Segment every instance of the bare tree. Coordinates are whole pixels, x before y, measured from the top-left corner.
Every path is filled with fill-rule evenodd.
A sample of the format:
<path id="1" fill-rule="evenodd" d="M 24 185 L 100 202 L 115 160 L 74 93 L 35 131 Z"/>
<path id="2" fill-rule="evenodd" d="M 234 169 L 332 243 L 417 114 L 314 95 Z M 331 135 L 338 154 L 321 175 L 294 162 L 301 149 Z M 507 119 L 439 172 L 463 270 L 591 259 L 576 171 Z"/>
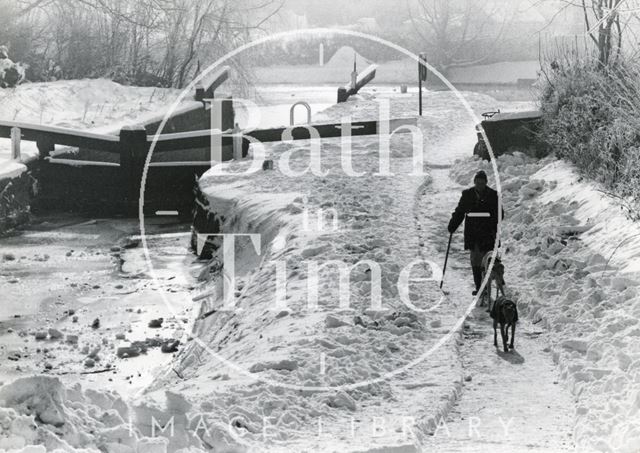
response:
<path id="1" fill-rule="evenodd" d="M 15 17 L 24 24 L 36 18 L 43 31 L 45 47 L 33 45 L 29 50 L 31 61 L 52 59 L 62 67 L 65 77 L 111 76 L 118 80 L 150 85 L 183 86 L 193 76 L 199 62 L 205 64 L 251 39 L 261 26 L 281 8 L 283 0 L 17 0 Z"/>
<path id="2" fill-rule="evenodd" d="M 581 0 L 587 32 L 592 41 L 596 44 L 598 51 L 598 61 L 603 66 L 608 66 L 612 60 L 612 55 L 616 61 L 622 49 L 622 29 L 619 10 L 626 0 L 590 0 L 589 5 L 586 0 Z M 591 13 L 593 16 L 593 24 L 590 20 Z"/>
<path id="3" fill-rule="evenodd" d="M 504 12 L 499 10 L 497 3 L 483 2 L 481 6 L 476 0 L 405 0 L 409 10 L 414 31 L 421 42 L 421 49 L 426 44 L 430 53 L 430 59 L 437 68 L 446 73 L 451 68 L 475 65 L 483 62 L 494 53 L 504 30 L 505 26 L 509 21 Z"/>
<path id="4" fill-rule="evenodd" d="M 632 43 L 631 50 L 637 50 L 638 37 L 636 33 L 637 29 L 631 25 L 639 23 L 640 2 L 636 0 L 563 0 L 559 1 L 563 6 L 559 9 L 559 13 L 568 8 L 579 8 L 584 19 L 585 33 L 586 38 L 595 45 L 598 64 L 603 67 L 610 66 L 617 62 L 623 49 L 626 34 L 628 34 L 627 42 Z"/>

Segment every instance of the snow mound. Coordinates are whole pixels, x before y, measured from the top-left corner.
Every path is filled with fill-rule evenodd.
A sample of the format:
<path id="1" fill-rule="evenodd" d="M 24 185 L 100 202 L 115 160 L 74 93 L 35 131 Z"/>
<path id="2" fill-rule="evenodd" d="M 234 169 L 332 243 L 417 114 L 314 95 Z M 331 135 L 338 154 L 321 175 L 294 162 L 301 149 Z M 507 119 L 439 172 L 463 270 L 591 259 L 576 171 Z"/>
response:
<path id="1" fill-rule="evenodd" d="M 366 59 L 355 51 L 356 50 L 349 46 L 344 46 L 339 48 L 325 65 L 325 67 L 332 69 L 336 68 L 352 70 L 354 61 L 356 61 L 358 71 L 361 71 L 373 63 Z"/>
<path id="2" fill-rule="evenodd" d="M 0 401 L 3 401 L 3 406 L 13 408 L 20 412 L 35 415 L 36 419 L 45 424 L 56 426 L 62 426 L 65 422 L 65 411 L 63 402 L 66 398 L 66 391 L 61 382 L 57 379 L 30 377 L 13 383 L 0 388 Z"/>
<path id="3" fill-rule="evenodd" d="M 110 448 L 110 443 L 123 441 L 127 437 L 131 450 L 134 451 L 137 435 L 124 423 L 128 418 L 128 408 L 121 398 L 109 392 L 83 391 L 79 384 L 72 388 L 65 388 L 61 381 L 55 377 L 41 376 L 33 376 L 19 379 L 0 388 L 0 415 L 2 430 L 0 437 L 0 448 L 25 452 L 38 451 L 63 451 L 67 452 L 128 451 Z M 128 433 L 115 439 L 113 433 L 118 429 Z"/>
<path id="4" fill-rule="evenodd" d="M 15 178 L 19 176 L 27 170 L 26 165 L 13 161 L 9 161 L 7 162 L 0 162 L 0 179 L 6 179 L 4 178 L 10 179 Z"/>
<path id="5" fill-rule="evenodd" d="M 165 452 L 200 453 L 204 451 L 204 445 L 197 436 L 186 435 L 185 427 L 189 427 L 184 413 L 189 408 L 180 397 L 167 392 L 165 404 L 153 406 L 151 402 L 140 403 L 132 410 L 116 393 L 85 390 L 78 383 L 70 388 L 64 386 L 58 378 L 47 376 L 34 376 L 19 379 L 0 388 L 0 451 L 15 453 L 144 453 L 161 453 Z M 219 447 L 224 437 L 221 429 L 210 426 L 208 432 L 209 445 Z M 171 432 L 166 426 L 171 422 Z"/>

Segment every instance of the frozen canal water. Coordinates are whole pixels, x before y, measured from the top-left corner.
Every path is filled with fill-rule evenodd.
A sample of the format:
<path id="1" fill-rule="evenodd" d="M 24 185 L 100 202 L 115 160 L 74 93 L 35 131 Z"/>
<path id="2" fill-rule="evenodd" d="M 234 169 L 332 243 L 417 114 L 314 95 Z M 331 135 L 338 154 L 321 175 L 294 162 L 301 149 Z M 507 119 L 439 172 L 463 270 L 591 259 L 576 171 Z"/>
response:
<path id="1" fill-rule="evenodd" d="M 69 215 L 53 215 L 36 219 L 32 225 L 1 240 L 0 293 L 3 297 L 0 312 L 0 344 L 3 359 L 0 363 L 0 379 L 4 381 L 29 374 L 44 373 L 60 376 L 70 382 L 81 376 L 89 386 L 113 388 L 129 395 L 150 383 L 157 368 L 161 368 L 170 362 L 172 354 L 162 354 L 159 347 L 149 347 L 147 353 L 135 358 L 120 360 L 115 357 L 118 347 L 149 338 L 167 339 L 174 338 L 181 339 L 190 319 L 191 307 L 189 292 L 195 285 L 201 265 L 188 251 L 190 225 L 177 222 L 172 216 L 147 219 L 148 241 L 157 279 L 150 276 L 139 238 L 138 219 L 108 219 L 76 217 Z M 149 321 L 163 317 L 162 328 L 149 328 Z M 58 330 L 64 337 L 59 340 L 49 335 L 49 328 Z M 96 350 L 94 365 L 87 367 L 86 358 Z M 66 341 L 72 335 L 78 336 L 78 341 Z M 91 326 L 96 319 L 101 323 L 96 329 Z M 161 290 L 170 305 L 158 296 Z M 47 338 L 39 339 L 41 333 L 47 334 Z"/>

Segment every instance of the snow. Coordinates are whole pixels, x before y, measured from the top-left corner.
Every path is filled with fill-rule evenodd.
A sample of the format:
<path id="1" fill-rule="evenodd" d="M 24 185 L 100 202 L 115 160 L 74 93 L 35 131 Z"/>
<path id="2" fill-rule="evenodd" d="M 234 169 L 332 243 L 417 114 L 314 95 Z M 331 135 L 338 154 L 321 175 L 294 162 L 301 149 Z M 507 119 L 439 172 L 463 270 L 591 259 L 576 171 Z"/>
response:
<path id="1" fill-rule="evenodd" d="M 345 70 L 345 74 L 351 71 L 355 60 L 359 72 L 369 66 L 372 63 L 360 55 L 354 48 L 347 46 L 343 46 L 338 49 L 325 64 L 326 67 L 331 68 L 337 68 Z"/>
<path id="2" fill-rule="evenodd" d="M 551 157 L 536 162 L 519 153 L 498 158 L 505 212 L 503 255 L 507 270 L 507 283 L 517 296 L 519 304 L 534 322 L 542 322 L 553 335 L 552 354 L 577 403 L 574 437 L 579 451 L 634 452 L 640 450 L 640 401 L 638 397 L 638 367 L 640 363 L 640 310 L 638 260 L 638 241 L 640 226 L 628 219 L 615 198 L 605 194 L 591 181 L 583 180 L 571 164 Z M 460 162 L 451 173 L 460 182 L 467 183 L 478 168 L 490 169 L 488 164 L 470 158 Z"/>
<path id="3" fill-rule="evenodd" d="M 178 89 L 152 88 L 124 86 L 106 79 L 75 80 L 21 84 L 15 88 L 0 89 L 0 120 L 23 122 L 81 129 L 99 133 L 116 133 L 121 126 L 135 122 L 140 122 L 163 114 L 180 93 Z M 24 172 L 24 166 L 10 160 L 10 139 L 0 139 L 0 177 L 11 177 L 15 174 L 17 166 Z M 38 151 L 35 143 L 22 141 L 21 146 L 22 164 L 37 159 Z M 196 101 L 184 101 L 184 105 Z"/>
<path id="4" fill-rule="evenodd" d="M 27 170 L 26 165 L 13 161 L 7 162 L 1 162 L 0 173 L 0 179 L 4 179 L 6 178 L 11 179 L 21 175 L 21 174 Z"/>
<path id="5" fill-rule="evenodd" d="M 536 161 L 520 153 L 497 158 L 505 206 L 503 253 L 509 289 L 516 296 L 525 322 L 523 345 L 526 373 L 500 361 L 489 343 L 461 359 L 461 348 L 470 333 L 486 333 L 491 327 L 475 310 L 469 330 L 458 323 L 469 308 L 466 263 L 452 258 L 451 294 L 444 297 L 429 266 L 416 266 L 411 276 L 427 278 L 423 285 L 413 285 L 409 303 L 428 311 L 411 310 L 394 285 L 405 265 L 417 259 L 432 259 L 441 265 L 446 245 L 443 234 L 453 197 L 481 167 L 491 176 L 491 165 L 468 156 L 456 162 L 450 170 L 452 181 L 441 179 L 454 158 L 470 154 L 474 140 L 473 122 L 451 93 L 426 93 L 426 115 L 418 121 L 428 173 L 412 176 L 411 134 L 392 136 L 391 176 L 372 176 L 378 169 L 379 137 L 354 138 L 351 144 L 354 170 L 368 172 L 362 177 L 347 177 L 341 170 L 339 139 L 322 141 L 322 178 L 309 172 L 296 178 L 282 174 L 282 156 L 299 144 L 281 143 L 266 147 L 276 169 L 243 174 L 252 162 L 231 162 L 219 168 L 237 175 L 205 174 L 199 183 L 211 210 L 220 218 L 225 234 L 260 234 L 260 244 L 237 237 L 235 310 L 225 310 L 219 271 L 223 257 L 219 251 L 201 276 L 202 283 L 181 306 L 200 303 L 187 344 L 138 399 L 125 402 L 115 393 L 86 388 L 47 376 L 22 377 L 0 388 L 0 449 L 24 453 L 59 450 L 74 452 L 144 452 L 261 451 L 412 452 L 427 444 L 444 416 L 463 410 L 489 414 L 498 403 L 509 404 L 510 415 L 518 411 L 517 401 L 528 379 L 540 379 L 527 390 L 550 391 L 522 411 L 549 422 L 549 407 L 574 408 L 562 388 L 548 381 L 555 362 L 576 403 L 573 438 L 579 450 L 635 452 L 640 448 L 638 375 L 640 360 L 640 305 L 635 255 L 637 226 L 627 220 L 616 204 L 580 178 L 571 166 L 553 158 Z M 342 260 L 350 265 L 368 259 L 381 265 L 383 310 L 373 308 L 370 274 L 362 264 L 351 271 L 350 311 L 339 307 L 341 293 L 336 271 L 321 268 L 316 309 L 307 307 L 309 261 Z M 417 104 L 415 94 L 365 93 L 316 115 L 317 121 L 338 121 L 347 114 L 356 120 L 377 118 L 378 100 L 389 99 L 392 117 L 413 115 Z M 501 401 L 482 399 L 500 392 L 501 365 L 519 384 Z M 541 431 L 522 425 L 537 445 L 562 445 L 559 439 L 543 439 L 554 427 L 548 422 Z M 487 378 L 482 389 L 464 396 L 469 356 L 475 361 L 473 381 Z M 315 228 L 318 209 L 338 214 L 337 228 Z M 286 262 L 287 287 L 284 297 L 276 298 L 277 264 Z M 480 111 L 495 107 L 495 100 L 465 92 L 474 109 Z M 301 172 L 309 162 L 306 153 L 299 150 L 290 154 L 290 168 Z M 544 351 L 533 326 L 547 329 L 551 345 Z M 524 440 L 514 451 L 538 451 Z M 102 304 L 101 320 L 109 323 L 108 304 Z M 173 435 L 152 437 L 169 426 Z M 625 244 L 606 262 L 622 239 Z"/>
<path id="6" fill-rule="evenodd" d="M 131 447 L 140 436 L 124 422 L 129 418 L 127 407 L 120 398 L 108 392 L 84 392 L 79 384 L 72 388 L 65 388 L 59 379 L 45 376 L 34 376 L 19 379 L 2 387 L 0 391 L 0 423 L 2 427 L 2 435 L 0 441 L 0 449 L 24 453 L 42 451 L 85 453 L 95 453 L 108 446 L 110 442 L 126 441 L 131 448 L 122 451 L 134 451 Z"/>
<path id="7" fill-rule="evenodd" d="M 201 290 L 213 294 L 202 302 L 201 314 L 219 310 L 196 324 L 191 344 L 179 357 L 175 366 L 184 379 L 177 379 L 175 373 L 167 373 L 145 396 L 161 395 L 167 386 L 191 401 L 205 402 L 216 411 L 208 410 L 206 415 L 221 424 L 240 416 L 238 433 L 246 444 L 264 451 L 373 451 L 382 446 L 414 451 L 415 436 L 433 429 L 437 419 L 449 410 L 462 382 L 455 341 L 444 342 L 438 349 L 437 342 L 454 329 L 466 300 L 445 301 L 431 270 L 417 265 L 412 277 L 432 278 L 427 284 L 413 287 L 410 302 L 428 311 L 416 313 L 403 303 L 395 284 L 404 265 L 422 257 L 414 210 L 417 195 L 430 181 L 428 174 L 412 175 L 411 134 L 392 136 L 392 176 L 371 176 L 378 168 L 378 137 L 352 139 L 354 170 L 368 172 L 364 177 L 349 177 L 340 170 L 340 139 L 322 142 L 322 169 L 330 172 L 322 178 L 309 173 L 294 178 L 283 174 L 281 156 L 295 147 L 284 142 L 267 148 L 268 155 L 274 159 L 275 171 L 258 171 L 248 175 L 221 175 L 219 170 L 240 173 L 249 169 L 251 162 L 234 162 L 204 174 L 200 183 L 210 210 L 223 220 L 222 229 L 227 234 L 260 234 L 259 256 L 247 238 L 236 251 L 235 268 L 238 283 L 235 310 L 223 310 L 222 285 L 217 277 Z M 307 308 L 308 261 L 324 263 L 340 259 L 349 265 L 368 259 L 381 264 L 383 311 L 371 307 L 372 285 L 364 264 L 353 269 L 348 311 L 338 307 L 341 294 L 335 273 L 324 267 L 320 272 L 317 310 Z M 428 114 L 420 122 L 427 159 L 437 157 L 437 145 L 461 124 L 468 132 L 468 115 L 451 93 L 428 93 Z M 378 106 L 374 98 L 360 98 L 318 114 L 316 120 L 335 121 L 350 113 L 354 119 L 376 119 Z M 393 96 L 390 107 L 392 117 L 409 116 L 416 110 L 416 96 Z M 338 228 L 305 228 L 305 215 L 314 226 L 319 208 L 338 212 Z M 288 275 L 285 298 L 275 302 L 275 261 L 285 262 Z M 309 160 L 302 151 L 290 154 L 290 168 L 301 171 Z M 489 107 L 493 101 L 483 96 L 468 94 L 468 98 L 478 109 Z M 223 256 L 218 253 L 211 265 L 214 278 Z M 370 435 L 379 422 L 379 435 Z"/>
<path id="8" fill-rule="evenodd" d="M 362 266 L 356 272 L 351 303 L 359 315 L 334 309 L 330 299 L 337 295 L 335 285 L 322 273 L 319 311 L 300 314 L 304 294 L 302 260 L 310 257 L 371 258 L 381 262 L 383 267 L 397 277 L 401 263 L 417 256 L 417 236 L 405 234 L 416 226 L 410 214 L 416 190 L 429 180 L 424 176 L 357 179 L 333 174 L 328 178 L 303 177 L 297 179 L 261 172 L 251 177 L 229 178 L 225 186 L 206 188 L 207 178 L 202 181 L 211 205 L 225 212 L 225 231 L 260 232 L 263 236 L 264 259 L 250 254 L 252 247 L 244 247 L 236 266 L 242 279 L 241 306 L 246 309 L 241 316 L 221 314 L 197 323 L 185 353 L 136 401 L 130 401 L 133 427 L 141 433 L 136 439 L 136 451 L 161 451 L 164 447 L 143 438 L 154 427 L 151 417 L 174 417 L 176 434 L 167 440 L 168 452 L 218 445 L 227 448 L 262 444 L 263 413 L 275 433 L 266 443 L 276 451 L 300 446 L 327 445 L 367 449 L 382 445 L 412 445 L 403 429 L 405 413 L 414 414 L 419 424 L 432 428 L 435 419 L 452 404 L 461 380 L 454 344 L 446 344 L 406 372 L 402 370 L 453 327 L 458 317 L 438 307 L 425 316 L 415 316 L 401 304 L 390 278 L 384 281 L 386 312 L 369 311 L 367 274 Z M 32 443 L 45 444 L 48 450 L 59 448 L 58 429 L 69 430 L 71 441 L 66 450 L 97 447 L 109 452 L 128 451 L 122 424 L 111 426 L 113 442 L 101 442 L 102 425 L 91 426 L 94 433 L 75 442 L 75 432 L 92 432 L 81 423 L 94 424 L 92 417 L 76 421 L 73 410 L 93 410 L 87 400 L 68 402 L 74 386 L 60 386 L 57 381 L 17 381 L 2 388 L 14 417 L 29 416 L 47 437 L 18 439 L 15 447 Z M 426 144 L 436 144 L 465 113 L 461 107 L 450 115 L 452 95 L 436 92 L 428 97 L 435 109 L 420 123 L 434 133 L 426 137 Z M 263 264 L 265 258 L 290 258 L 290 271 L 298 274 L 288 289 L 287 309 L 272 310 L 265 296 L 274 272 Z M 341 216 L 338 232 L 304 231 L 300 225 L 305 204 L 301 194 L 306 195 L 308 208 L 335 206 Z M 324 114 L 334 121 L 355 110 L 355 119 L 376 119 L 377 104 L 361 97 Z M 102 335 L 99 331 L 87 331 L 66 317 L 60 321 L 69 336 L 81 331 L 80 345 L 62 344 L 85 358 Z M 353 153 L 359 164 L 370 170 L 377 168 L 376 137 L 354 140 Z M 394 136 L 392 167 L 401 173 L 411 169 L 410 136 Z M 221 354 L 243 367 L 243 372 L 222 365 L 198 350 L 200 345 L 225 346 Z M 106 298 L 100 307 L 91 306 L 105 327 L 119 324 Z M 393 116 L 415 111 L 416 97 L 402 96 L 391 107 Z M 203 436 L 190 436 L 191 422 L 199 411 L 207 417 L 207 429 Z M 439 301 L 441 294 L 434 281 L 412 303 Z M 370 429 L 379 414 L 378 405 L 386 407 L 383 433 L 371 440 Z M 326 144 L 329 165 L 337 171 L 339 139 Z M 112 340 L 100 353 L 104 361 L 111 360 L 117 345 Z M 396 372 L 400 385 L 392 386 L 381 377 Z M 482 96 L 469 95 L 471 101 L 484 107 L 491 101 Z M 301 152 L 291 158 L 293 169 L 305 161 Z M 75 371 L 82 370 L 86 359 L 72 364 Z M 320 352 L 326 367 L 326 375 L 320 374 Z M 351 425 L 356 424 L 357 440 L 351 439 Z M 367 385 L 353 385 L 364 379 L 373 381 Z M 11 439 L 11 433 L 5 431 L 0 438 Z M 328 386 L 328 391 L 315 391 L 318 386 Z M 283 152 L 281 144 L 271 151 Z M 214 301 L 206 300 L 201 310 Z M 264 380 L 279 381 L 273 386 Z M 86 308 L 79 314 L 88 317 Z"/>
<path id="9" fill-rule="evenodd" d="M 640 225 L 632 221 L 625 215 L 625 211 L 618 202 L 608 195 L 602 189 L 598 190 L 592 182 L 588 182 L 579 177 L 574 168 L 566 162 L 558 161 L 545 167 L 530 177 L 534 179 L 543 180 L 548 183 L 556 183 L 556 188 L 552 191 L 546 193 L 540 198 L 540 202 L 560 202 L 563 198 L 580 204 L 573 215 L 579 223 L 588 227 L 587 231 L 581 235 L 582 239 L 591 249 L 595 250 L 607 259 L 611 258 L 610 264 L 619 269 L 619 273 L 627 273 L 640 272 Z"/>
<path id="10" fill-rule="evenodd" d="M 159 407 L 148 404 L 141 404 L 131 409 L 117 394 L 107 391 L 84 390 L 79 383 L 69 389 L 57 378 L 45 376 L 34 376 L 20 379 L 0 388 L 0 451 L 14 453 L 98 453 L 102 452 L 119 453 L 161 453 L 174 444 L 187 445 L 187 448 L 172 448 L 179 453 L 202 453 L 203 443 L 191 433 L 196 429 L 186 417 L 185 412 L 190 406 L 178 395 L 168 392 L 163 406 Z M 206 427 L 208 431 L 204 438 L 211 441 L 210 446 L 223 448 L 224 432 L 212 425 Z M 163 433 L 165 429 L 174 431 L 170 439 L 156 435 Z"/>

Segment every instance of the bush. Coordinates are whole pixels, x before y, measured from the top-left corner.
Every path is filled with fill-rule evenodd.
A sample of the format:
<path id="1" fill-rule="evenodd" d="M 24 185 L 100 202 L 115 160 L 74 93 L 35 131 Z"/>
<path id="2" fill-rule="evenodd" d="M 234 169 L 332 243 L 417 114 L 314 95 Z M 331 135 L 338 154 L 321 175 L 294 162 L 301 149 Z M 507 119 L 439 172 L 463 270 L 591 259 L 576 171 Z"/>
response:
<path id="1" fill-rule="evenodd" d="M 16 86 L 24 80 L 24 71 L 23 67 L 19 64 L 13 62 L 7 58 L 2 58 L 0 61 L 0 88 L 12 88 Z"/>
<path id="2" fill-rule="evenodd" d="M 640 67 L 630 62 L 618 62 L 615 67 L 602 67 L 594 58 L 565 58 L 562 63 L 554 61 L 543 69 L 546 79 L 541 88 L 540 103 L 543 116 L 542 138 L 558 157 L 571 161 L 588 176 L 602 183 L 616 196 L 622 200 L 634 218 L 640 218 Z"/>

